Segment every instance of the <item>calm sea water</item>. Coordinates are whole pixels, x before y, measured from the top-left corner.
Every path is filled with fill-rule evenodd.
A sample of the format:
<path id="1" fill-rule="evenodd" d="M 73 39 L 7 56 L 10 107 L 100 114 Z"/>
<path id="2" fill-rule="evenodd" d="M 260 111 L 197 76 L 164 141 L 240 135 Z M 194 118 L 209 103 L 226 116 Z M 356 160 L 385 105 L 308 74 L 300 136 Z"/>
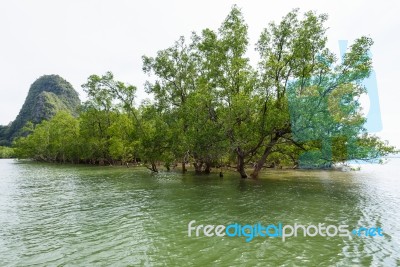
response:
<path id="1" fill-rule="evenodd" d="M 147 170 L 107 167 L 69 166 L 20 162 L 12 160 L 0 160 L 0 266 L 133 266 L 137 265 L 162 266 L 215 265 L 228 266 L 400 266 L 400 159 L 394 159 L 384 166 L 364 165 L 361 171 L 344 172 L 332 171 L 266 171 L 258 181 L 242 180 L 235 174 L 227 174 L 221 179 L 216 174 L 208 176 L 195 176 L 190 174 L 164 173 L 152 176 Z M 384 237 L 291 237 L 284 242 L 278 238 L 257 237 L 247 244 L 243 237 L 187 237 L 187 227 L 190 220 L 196 220 L 196 224 L 228 224 L 232 223 L 253 224 L 257 223 L 310 224 L 346 224 L 353 228 L 378 226 L 384 230 Z"/>

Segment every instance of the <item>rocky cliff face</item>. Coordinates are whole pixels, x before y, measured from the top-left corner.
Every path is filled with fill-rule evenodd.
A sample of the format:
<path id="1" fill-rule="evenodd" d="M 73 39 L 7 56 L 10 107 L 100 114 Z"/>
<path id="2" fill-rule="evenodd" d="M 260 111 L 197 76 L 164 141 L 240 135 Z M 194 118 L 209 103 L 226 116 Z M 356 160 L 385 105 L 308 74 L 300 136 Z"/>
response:
<path id="1" fill-rule="evenodd" d="M 49 119 L 61 110 L 66 110 L 75 115 L 77 114 L 80 101 L 78 94 L 74 89 L 71 84 L 61 77 L 57 75 L 44 75 L 35 81 L 31 86 L 26 99 L 16 119 L 8 126 L 0 126 L 0 145 L 9 145 L 15 137 L 17 137 L 21 132 L 21 130 L 28 121 L 30 121 L 35 124 L 39 123 L 45 119 Z"/>

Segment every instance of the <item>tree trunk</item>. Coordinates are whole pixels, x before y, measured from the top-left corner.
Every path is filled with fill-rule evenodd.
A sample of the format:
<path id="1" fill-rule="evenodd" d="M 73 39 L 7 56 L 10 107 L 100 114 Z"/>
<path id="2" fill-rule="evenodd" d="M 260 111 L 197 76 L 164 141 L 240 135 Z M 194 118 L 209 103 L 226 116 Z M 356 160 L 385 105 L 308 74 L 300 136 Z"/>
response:
<path id="1" fill-rule="evenodd" d="M 244 153 L 243 152 L 239 147 L 237 150 L 238 161 L 237 166 L 237 171 L 238 171 L 242 179 L 249 177 L 248 176 L 245 171 Z"/>
<path id="2" fill-rule="evenodd" d="M 156 173 L 158 173 L 158 171 L 157 166 L 155 162 L 152 162 L 151 165 L 151 170 Z"/>
<path id="3" fill-rule="evenodd" d="M 195 173 L 197 174 L 201 174 L 202 172 L 202 168 L 203 164 L 204 163 L 200 162 L 195 161 L 194 163 L 193 161 L 193 165 L 195 169 Z"/>
<path id="4" fill-rule="evenodd" d="M 146 164 L 143 165 L 146 167 L 146 168 L 154 173 L 158 173 L 158 171 L 157 167 L 156 162 L 151 161 L 151 166 L 149 166 Z"/>
<path id="5" fill-rule="evenodd" d="M 210 162 L 206 162 L 205 165 L 204 173 L 206 174 L 210 174 L 211 172 L 211 163 Z"/>
<path id="6" fill-rule="evenodd" d="M 169 173 L 170 169 L 170 164 L 165 164 L 166 169 Z"/>
<path id="7" fill-rule="evenodd" d="M 184 173 L 188 170 L 186 170 L 185 162 L 183 159 L 182 164 L 182 173 Z"/>
<path id="8" fill-rule="evenodd" d="M 280 137 L 279 135 L 276 135 L 268 144 L 265 149 L 263 154 L 259 161 L 255 164 L 253 171 L 250 176 L 254 179 L 257 179 L 260 171 L 265 163 L 267 158 L 270 154 L 272 151 L 272 149 L 274 146 L 278 141 Z"/>

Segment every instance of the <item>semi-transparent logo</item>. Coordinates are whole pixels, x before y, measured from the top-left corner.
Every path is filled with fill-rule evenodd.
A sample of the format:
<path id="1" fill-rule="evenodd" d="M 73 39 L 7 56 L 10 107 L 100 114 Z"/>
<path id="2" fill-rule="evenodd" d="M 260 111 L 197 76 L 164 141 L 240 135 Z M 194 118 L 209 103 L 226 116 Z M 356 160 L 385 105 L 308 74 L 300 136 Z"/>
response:
<path id="1" fill-rule="evenodd" d="M 212 237 L 214 236 L 219 237 L 238 237 L 244 238 L 247 243 L 257 237 L 264 238 L 280 238 L 284 243 L 288 238 L 295 237 L 313 237 L 317 236 L 328 237 L 349 237 L 353 236 L 364 237 L 379 237 L 383 236 L 383 230 L 379 227 L 362 227 L 356 228 L 350 231 L 348 225 L 326 225 L 323 223 L 305 225 L 295 223 L 294 225 L 280 223 L 263 225 L 262 223 L 251 224 L 243 224 L 235 223 L 224 225 L 196 224 L 196 220 L 193 220 L 188 223 L 188 228 L 187 232 L 189 237 L 201 237 L 199 236 Z"/>
<path id="2" fill-rule="evenodd" d="M 364 130 L 369 133 L 375 133 L 382 130 L 382 125 L 377 84 L 375 71 L 373 69 L 368 78 L 354 82 L 353 73 L 344 71 L 338 72 L 334 71 L 324 76 L 320 75 L 289 81 L 287 91 L 292 133 L 294 141 L 301 143 L 312 142 L 315 149 L 304 152 L 300 155 L 299 162 L 300 167 L 329 167 L 333 158 L 333 142 L 337 142 L 336 148 L 340 148 L 342 157 L 349 160 L 359 157 L 360 149 L 358 137 Z M 360 116 L 361 106 L 360 97 L 365 96 L 369 103 L 368 113 L 365 106 L 363 110 L 366 120 Z M 319 64 L 333 70 L 337 67 L 331 65 L 330 61 L 321 56 L 316 58 Z M 347 41 L 341 40 L 339 44 L 342 63 L 347 49 Z M 372 54 L 368 52 L 365 56 L 371 58 Z"/>

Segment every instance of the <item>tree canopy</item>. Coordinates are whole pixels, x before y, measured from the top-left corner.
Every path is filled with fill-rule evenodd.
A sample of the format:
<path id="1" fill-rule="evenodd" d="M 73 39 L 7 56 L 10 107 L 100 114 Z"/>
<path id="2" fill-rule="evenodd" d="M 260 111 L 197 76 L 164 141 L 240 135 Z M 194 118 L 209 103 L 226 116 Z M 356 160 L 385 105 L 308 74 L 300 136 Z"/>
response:
<path id="1" fill-rule="evenodd" d="M 17 156 L 47 161 L 109 163 L 142 161 L 151 171 L 158 172 L 158 163 L 162 162 L 167 170 L 181 162 L 184 172 L 188 163 L 192 164 L 196 173 L 209 173 L 213 167 L 233 166 L 243 179 L 248 177 L 247 170 L 251 167 L 251 177 L 257 178 L 262 167 L 282 165 L 307 168 L 321 168 L 355 159 L 370 160 L 385 156 L 396 151 L 394 147 L 367 133 L 359 99 L 366 91 L 361 82 L 371 74 L 372 61 L 367 52 L 373 44 L 372 38 L 363 36 L 355 40 L 341 61 L 328 49 L 325 23 L 328 15 L 309 11 L 301 15 L 298 9 L 292 10 L 278 23 L 272 22 L 263 30 L 256 45 L 260 57 L 257 65 L 252 66 L 246 54 L 249 48 L 248 27 L 239 8 L 234 6 L 218 30 L 205 29 L 199 33 L 193 33 L 189 39 L 181 37 L 170 47 L 160 51 L 154 56 L 143 56 L 143 71 L 150 76 L 144 89 L 155 98 L 138 106 L 134 103 L 136 87 L 114 80 L 111 71 L 102 76 L 92 75 L 83 87 L 89 96 L 77 118 L 62 111 L 51 119 L 25 129 L 32 134 L 17 140 L 15 144 Z"/>

